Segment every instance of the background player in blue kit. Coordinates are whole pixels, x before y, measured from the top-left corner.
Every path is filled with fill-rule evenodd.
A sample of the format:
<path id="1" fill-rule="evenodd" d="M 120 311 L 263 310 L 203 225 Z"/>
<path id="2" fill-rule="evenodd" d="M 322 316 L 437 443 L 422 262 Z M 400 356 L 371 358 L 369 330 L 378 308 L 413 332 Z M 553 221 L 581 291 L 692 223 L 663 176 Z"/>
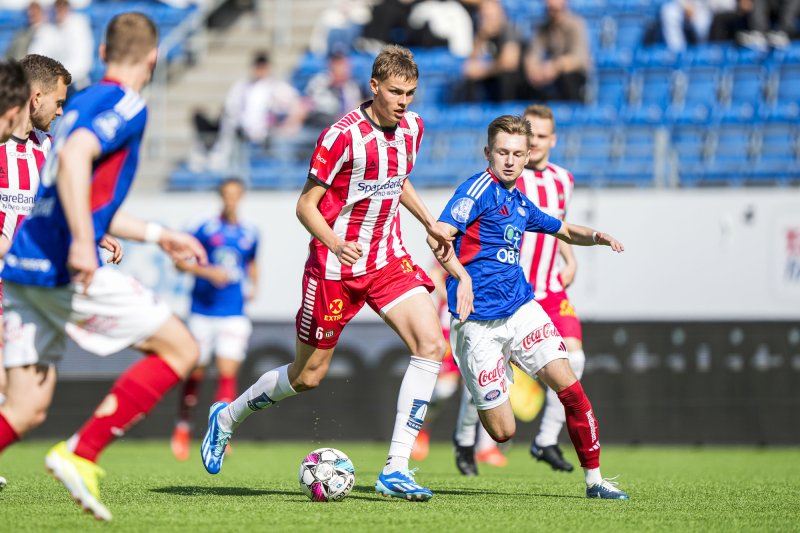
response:
<path id="1" fill-rule="evenodd" d="M 606 245 L 618 252 L 624 251 L 622 244 L 612 237 L 589 228 L 563 222 L 544 213 L 516 188 L 516 182 L 529 158 L 531 128 L 525 118 L 507 115 L 495 119 L 488 127 L 488 142 L 484 151 L 490 167 L 460 185 L 440 216 L 439 222 L 455 239 L 455 256 L 442 264 L 450 275 L 447 280 L 449 308 L 452 315 L 451 340 L 460 371 L 478 409 L 482 424 L 496 441 L 503 442 L 512 438 L 516 430 L 514 415 L 508 397 L 508 382 L 511 375 L 510 361 L 531 376 L 536 376 L 556 392 L 565 409 L 569 434 L 585 472 L 587 498 L 628 499 L 628 495 L 600 475 L 598 425 L 590 403 L 570 366 L 563 340 L 547 314 L 534 299 L 532 290 L 519 263 L 520 241 L 525 230 L 551 234 L 568 243 L 586 246 L 596 244 Z M 473 312 L 467 317 L 458 316 L 466 292 L 474 293 Z M 429 245 L 434 248 L 436 243 L 429 238 Z"/>
<path id="2" fill-rule="evenodd" d="M 118 210 L 132 186 L 147 115 L 146 105 L 139 93 L 151 78 L 157 57 L 157 31 L 152 21 L 139 13 L 125 13 L 111 19 L 100 52 L 107 64 L 105 79 L 76 96 L 66 109 L 55 134 L 52 151 L 42 171 L 38 199 L 33 210 L 20 229 L 4 261 L 5 355 L 8 372 L 7 402 L 0 408 L 0 451 L 43 422 L 56 386 L 55 366 L 65 350 L 67 334 L 81 347 L 102 357 L 131 346 L 147 354 L 120 376 L 87 422 L 67 441 L 57 444 L 45 455 L 46 468 L 65 486 L 74 500 L 98 519 L 111 520 L 111 514 L 99 499 L 99 479 L 105 472 L 95 463 L 100 453 L 152 409 L 158 401 L 196 365 L 198 346 L 183 323 L 143 285 L 111 266 L 101 266 L 97 247 L 106 232 L 121 238 L 156 243 L 175 260 L 206 260 L 205 251 L 193 236 L 151 224 Z"/>
<path id="3" fill-rule="evenodd" d="M 223 181 L 219 188 L 223 206 L 221 214 L 204 221 L 194 230 L 194 235 L 206 250 L 209 260 L 207 265 L 185 262 L 177 262 L 178 269 L 195 275 L 195 284 L 192 292 L 191 315 L 188 322 L 189 330 L 197 340 L 200 348 L 200 357 L 197 367 L 186 380 L 180 399 L 179 417 L 171 442 L 172 453 L 180 460 L 188 460 L 192 412 L 197 403 L 199 386 L 213 353 L 216 362 L 217 388 L 213 402 L 231 402 L 237 395 L 237 373 L 244 360 L 253 325 L 244 313 L 244 301 L 256 296 L 258 284 L 258 271 L 256 259 L 259 236 L 256 228 L 241 221 L 237 210 L 244 194 L 244 183 L 238 179 L 232 178 Z"/>

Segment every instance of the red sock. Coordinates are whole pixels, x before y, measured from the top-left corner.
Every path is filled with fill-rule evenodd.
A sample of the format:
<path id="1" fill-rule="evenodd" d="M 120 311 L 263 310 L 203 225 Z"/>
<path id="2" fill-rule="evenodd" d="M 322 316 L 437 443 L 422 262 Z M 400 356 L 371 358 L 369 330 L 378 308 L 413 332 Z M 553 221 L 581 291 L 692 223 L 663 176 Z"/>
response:
<path id="1" fill-rule="evenodd" d="M 149 412 L 156 404 L 180 379 L 171 367 L 156 355 L 150 354 L 126 370 L 113 385 L 109 393 L 97 408 L 92 416 L 72 438 L 70 443 L 74 453 L 91 461 L 95 461 L 102 450 L 116 437 L 120 436 Z"/>
<path id="2" fill-rule="evenodd" d="M 235 376 L 219 376 L 217 388 L 215 396 L 215 402 L 219 401 L 230 402 L 237 397 L 237 377 Z"/>
<path id="3" fill-rule="evenodd" d="M 0 451 L 2 451 L 9 446 L 21 438 L 1 413 L 0 415 Z"/>
<path id="4" fill-rule="evenodd" d="M 179 412 L 179 421 L 187 423 L 191 422 L 193 411 L 198 402 L 198 393 L 201 381 L 203 376 L 192 373 L 185 382 L 182 393 L 180 397 Z"/>
<path id="5" fill-rule="evenodd" d="M 598 424 L 594 415 L 590 401 L 584 392 L 580 382 L 576 380 L 574 384 L 558 393 L 558 396 L 565 408 L 567 426 L 570 437 L 583 468 L 599 468 L 600 445 Z"/>

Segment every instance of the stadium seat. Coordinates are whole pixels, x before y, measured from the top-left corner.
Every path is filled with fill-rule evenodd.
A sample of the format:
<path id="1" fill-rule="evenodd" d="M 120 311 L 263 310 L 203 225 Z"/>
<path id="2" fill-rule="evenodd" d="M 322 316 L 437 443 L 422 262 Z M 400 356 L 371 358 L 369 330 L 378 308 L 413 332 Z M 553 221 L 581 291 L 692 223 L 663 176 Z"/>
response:
<path id="1" fill-rule="evenodd" d="M 646 67 L 638 69 L 634 74 L 634 79 L 631 84 L 631 103 L 640 107 L 656 107 L 663 110 L 672 103 L 673 93 L 674 72 L 671 68 L 655 67 Z"/>
<path id="2" fill-rule="evenodd" d="M 776 103 L 781 104 L 796 103 L 800 102 L 800 63 L 795 64 L 783 64 L 780 68 L 779 73 Z"/>
<path id="3" fill-rule="evenodd" d="M 726 74 L 727 78 L 725 87 L 721 98 L 722 102 L 729 105 L 746 103 L 755 105 L 763 101 L 765 85 L 766 73 L 765 69 L 759 65 L 753 64 L 747 65 L 736 65 L 729 67 Z"/>
<path id="4" fill-rule="evenodd" d="M 677 107 L 692 109 L 700 105 L 707 109 L 715 106 L 718 102 L 720 83 L 719 68 L 706 66 L 691 66 L 676 73 L 675 92 L 674 101 Z"/>
<path id="5" fill-rule="evenodd" d="M 605 106 L 610 107 L 616 110 L 626 103 L 628 98 L 628 79 L 627 70 L 620 68 L 604 68 L 596 71 L 593 101 L 596 106 Z"/>

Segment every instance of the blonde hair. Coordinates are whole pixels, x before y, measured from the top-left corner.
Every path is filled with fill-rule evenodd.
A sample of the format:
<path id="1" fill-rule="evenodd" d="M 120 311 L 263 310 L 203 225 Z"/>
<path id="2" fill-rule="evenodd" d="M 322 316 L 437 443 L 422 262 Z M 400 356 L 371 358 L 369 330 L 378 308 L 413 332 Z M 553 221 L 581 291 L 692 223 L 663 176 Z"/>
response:
<path id="1" fill-rule="evenodd" d="M 488 126 L 487 135 L 488 146 L 491 148 L 498 133 L 503 132 L 512 135 L 520 135 L 524 136 L 529 140 L 532 134 L 529 122 L 523 116 L 511 115 L 504 115 L 494 119 Z"/>
<path id="2" fill-rule="evenodd" d="M 406 81 L 417 81 L 419 74 L 417 65 L 410 50 L 398 45 L 390 45 L 383 48 L 376 58 L 373 63 L 371 77 L 380 82 L 394 76 Z"/>
<path id="3" fill-rule="evenodd" d="M 556 129 L 556 122 L 551 108 L 545 105 L 537 104 L 532 104 L 527 106 L 524 112 L 524 116 L 531 116 L 543 119 L 550 120 L 552 124 L 552 132 L 555 133 Z"/>
<path id="4" fill-rule="evenodd" d="M 158 36 L 156 27 L 152 20 L 143 14 L 135 12 L 128 12 L 115 16 L 108 25 L 105 38 L 106 58 L 106 63 L 120 63 L 129 64 L 136 63 L 144 59 L 157 46 Z"/>

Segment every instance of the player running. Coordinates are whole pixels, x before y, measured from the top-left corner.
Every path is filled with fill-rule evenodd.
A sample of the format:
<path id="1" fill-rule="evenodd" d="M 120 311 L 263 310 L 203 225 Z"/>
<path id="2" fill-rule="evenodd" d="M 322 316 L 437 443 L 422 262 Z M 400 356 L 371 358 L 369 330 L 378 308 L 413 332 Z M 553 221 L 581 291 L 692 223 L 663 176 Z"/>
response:
<path id="1" fill-rule="evenodd" d="M 585 365 L 585 356 L 583 351 L 581 323 L 565 291 L 574 279 L 577 264 L 570 245 L 547 234 L 526 232 L 523 237 L 520 252 L 520 263 L 533 289 L 535 298 L 548 315 L 564 340 L 570 364 L 578 380 L 582 377 Z M 531 127 L 532 134 L 531 139 L 530 160 L 516 184 L 517 188 L 544 212 L 563 221 L 574 189 L 573 175 L 563 168 L 550 162 L 549 155 L 556 142 L 555 121 L 551 109 L 542 105 L 531 105 L 526 108 L 524 115 Z M 554 390 L 550 387 L 546 394 L 546 401 L 538 433 L 531 444 L 530 454 L 539 461 L 544 461 L 555 470 L 571 472 L 574 466 L 566 461 L 558 444 L 558 436 L 566 421 L 565 411 Z M 556 265 L 559 254 L 564 259 L 564 266 L 559 270 Z"/>
<path id="2" fill-rule="evenodd" d="M 237 373 L 245 357 L 253 325 L 244 313 L 244 303 L 257 293 L 258 273 L 256 259 L 259 236 L 256 227 L 240 221 L 238 208 L 245 191 L 242 180 L 231 178 L 223 181 L 218 190 L 223 204 L 222 213 L 202 222 L 193 234 L 205 248 L 209 261 L 207 265 L 185 262 L 176 263 L 179 269 L 194 275 L 196 281 L 192 292 L 191 315 L 188 322 L 189 330 L 197 340 L 200 348 L 200 357 L 197 367 L 186 380 L 180 397 L 179 418 L 171 440 L 171 450 L 178 460 L 188 460 L 192 412 L 197 402 L 199 386 L 213 353 L 218 374 L 215 401 L 230 402 L 237 396 Z"/>
<path id="3" fill-rule="evenodd" d="M 569 364 L 565 345 L 555 326 L 534 298 L 531 288 L 519 263 L 521 239 L 525 230 L 546 233 L 572 244 L 587 246 L 597 244 L 606 245 L 618 252 L 624 251 L 622 244 L 609 235 L 581 226 L 566 223 L 544 213 L 516 188 L 516 182 L 529 158 L 531 128 L 523 117 L 503 116 L 494 120 L 488 127 L 488 144 L 484 151 L 490 167 L 464 182 L 449 201 L 438 221 L 450 235 L 456 236 L 456 256 L 442 264 L 451 276 L 447 279 L 449 306 L 453 316 L 452 339 L 454 353 L 483 425 L 496 441 L 503 442 L 513 437 L 516 429 L 508 394 L 511 361 L 529 375 L 536 376 L 555 391 L 565 410 L 568 430 L 585 473 L 587 498 L 628 499 L 628 495 L 600 475 L 598 426 L 590 403 Z M 474 312 L 464 321 L 458 306 L 458 289 L 470 277 L 475 291 Z"/>
<path id="4" fill-rule="evenodd" d="M 376 483 L 376 491 L 385 496 L 424 501 L 432 498 L 432 491 L 417 484 L 407 466 L 410 453 L 425 415 L 446 348 L 430 293 L 434 286 L 424 271 L 411 260 L 401 241 L 398 207 L 402 203 L 425 227 L 439 257 L 452 256 L 451 237 L 444 235 L 407 178 L 414 165 L 423 133 L 423 120 L 408 109 L 417 90 L 418 70 L 410 51 L 398 46 L 387 46 L 373 62 L 370 84 L 374 99 L 361 105 L 322 133 L 312 157 L 309 174 L 297 205 L 297 216 L 312 236 L 302 289 L 302 305 L 296 316 L 297 350 L 294 362 L 265 373 L 254 385 L 230 404 L 222 402 L 211 405 L 208 430 L 201 447 L 204 466 L 210 474 L 219 473 L 223 459 L 223 451 L 234 430 L 252 413 L 294 395 L 317 387 L 327 371 L 342 329 L 366 303 L 397 332 L 411 351 L 411 360 L 400 389 L 395 424 L 387 462 Z M 466 319 L 469 301 L 457 308 Z"/>
<path id="5" fill-rule="evenodd" d="M 104 448 L 141 418 L 195 366 L 199 348 L 184 325 L 153 294 L 130 277 L 109 266 L 99 266 L 97 246 L 106 230 L 121 238 L 158 243 L 174 260 L 205 259 L 204 249 L 193 237 L 145 222 L 118 210 L 133 182 L 147 111 L 139 92 L 150 79 L 157 59 L 157 33 L 153 22 L 139 13 L 125 13 L 110 20 L 101 54 L 107 64 L 105 80 L 77 95 L 60 121 L 50 158 L 42 171 L 40 192 L 34 209 L 16 234 L 2 271 L 5 287 L 6 366 L 8 370 L 8 399 L 0 409 L 0 451 L 43 422 L 56 384 L 55 364 L 64 352 L 66 334 L 85 349 L 103 357 L 131 345 L 148 355 L 123 372 L 88 421 L 68 441 L 57 444 L 46 454 L 46 467 L 65 486 L 75 501 L 100 520 L 111 520 L 111 514 L 99 499 L 99 478 L 105 473 L 95 462 Z"/>

